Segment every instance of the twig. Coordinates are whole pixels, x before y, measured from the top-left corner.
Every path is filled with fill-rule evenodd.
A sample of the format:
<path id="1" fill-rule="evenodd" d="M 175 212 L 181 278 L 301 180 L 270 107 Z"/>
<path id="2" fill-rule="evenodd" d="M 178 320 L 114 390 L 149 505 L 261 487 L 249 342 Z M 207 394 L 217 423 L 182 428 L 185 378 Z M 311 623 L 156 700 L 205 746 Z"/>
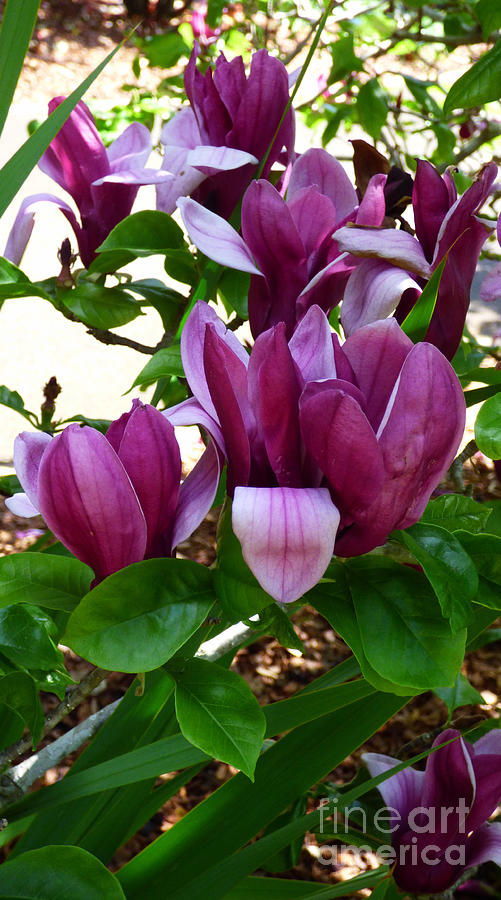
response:
<path id="1" fill-rule="evenodd" d="M 97 340 L 108 345 L 118 345 L 125 346 L 138 352 L 148 355 L 153 355 L 156 351 L 156 347 L 148 346 L 110 331 L 96 328 L 88 328 L 87 333 L 91 335 Z"/>
<path id="2" fill-rule="evenodd" d="M 501 124 L 493 122 L 489 122 L 483 130 L 464 145 L 462 149 L 454 156 L 454 164 L 457 164 L 468 157 L 483 145 L 489 141 L 501 135 Z"/>
<path id="3" fill-rule="evenodd" d="M 449 476 L 453 483 L 456 490 L 461 493 L 465 492 L 465 487 L 463 475 L 463 464 L 479 450 L 475 440 L 470 440 L 462 452 L 458 455 L 449 468 Z"/>
<path id="4" fill-rule="evenodd" d="M 78 749 L 94 735 L 115 710 L 121 701 L 120 698 L 87 718 L 51 744 L 10 769 L 0 777 L 0 809 L 21 797 L 28 788 L 49 769 L 61 762 L 68 755 Z M 201 645 L 195 656 L 210 661 L 214 661 L 237 647 L 256 632 L 251 627 L 239 622 Z M 46 721 L 43 734 L 47 734 L 66 714 L 77 706 L 109 673 L 103 670 L 95 669 L 85 677 Z M 30 741 L 25 739 L 3 752 L 0 756 L 3 766 L 30 748 Z"/>
<path id="5" fill-rule="evenodd" d="M 67 696 L 45 720 L 41 735 L 41 739 L 51 732 L 57 724 L 78 706 L 86 697 L 90 695 L 103 680 L 108 676 L 109 671 L 98 668 L 94 668 L 82 679 L 76 687 L 68 691 Z M 0 770 L 30 748 L 32 744 L 30 737 L 24 737 L 0 753 Z"/>
<path id="6" fill-rule="evenodd" d="M 501 32 L 494 32 L 486 38 L 483 37 L 481 29 L 474 29 L 461 35 L 434 35 L 425 33 L 421 31 L 414 32 L 403 29 L 398 29 L 392 34 L 392 39 L 402 40 L 409 39 L 415 42 L 428 43 L 440 43 L 450 47 L 456 47 L 466 45 L 484 44 L 496 42 L 501 36 Z"/>

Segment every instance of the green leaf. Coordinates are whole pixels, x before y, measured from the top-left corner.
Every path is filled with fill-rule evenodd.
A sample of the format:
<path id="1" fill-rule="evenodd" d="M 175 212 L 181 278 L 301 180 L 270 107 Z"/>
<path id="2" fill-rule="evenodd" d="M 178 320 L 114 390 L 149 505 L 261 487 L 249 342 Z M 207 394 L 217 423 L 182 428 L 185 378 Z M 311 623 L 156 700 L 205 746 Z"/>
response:
<path id="1" fill-rule="evenodd" d="M 469 109 L 499 99 L 499 88 L 501 81 L 501 38 L 487 53 L 483 54 L 477 62 L 453 84 L 446 98 L 444 105 L 444 115 L 449 115 L 454 109 Z"/>
<path id="2" fill-rule="evenodd" d="M 346 566 L 348 581 L 354 604 L 364 652 L 370 664 L 378 674 L 410 691 L 420 691 L 453 684 L 463 659 L 466 633 L 465 628 L 452 635 L 448 622 L 443 619 L 440 608 L 424 577 L 413 570 L 384 559 L 359 558 L 351 560 Z"/>
<path id="3" fill-rule="evenodd" d="M 501 384 L 494 384 L 483 388 L 469 390 L 464 392 L 466 407 L 468 408 L 486 400 L 496 395 L 501 392 Z"/>
<path id="4" fill-rule="evenodd" d="M 190 51 L 189 47 L 177 31 L 168 31 L 163 33 L 154 35 L 145 39 L 142 43 L 142 50 L 150 66 L 154 67 L 171 68 L 175 66 L 181 57 L 189 55 Z"/>
<path id="5" fill-rule="evenodd" d="M 173 289 L 166 287 L 159 279 L 144 279 L 127 283 L 127 289 L 133 291 L 143 297 L 159 313 L 165 331 L 175 333 L 184 309 L 188 301 L 186 297 Z"/>
<path id="6" fill-rule="evenodd" d="M 231 313 L 234 310 L 241 319 L 248 319 L 248 297 L 250 282 L 250 275 L 244 272 L 240 272 L 234 269 L 225 268 L 218 282 L 218 291 L 222 298 L 227 313 Z"/>
<path id="7" fill-rule="evenodd" d="M 478 590 L 478 576 L 473 563 L 455 536 L 438 525 L 418 523 L 405 530 L 392 533 L 409 549 L 423 569 L 438 598 L 444 617 L 451 620 L 451 629 L 455 632 L 465 627 L 472 617 L 471 603 Z"/>
<path id="8" fill-rule="evenodd" d="M 360 122 L 363 128 L 375 141 L 379 138 L 381 130 L 386 121 L 388 114 L 388 104 L 385 95 L 378 82 L 377 78 L 372 78 L 361 87 L 358 93 L 356 107 Z"/>
<path id="9" fill-rule="evenodd" d="M 475 439 L 480 450 L 492 459 L 497 459 L 501 458 L 501 394 L 492 397 L 485 402 L 478 413 L 475 424 Z"/>
<path id="10" fill-rule="evenodd" d="M 477 502 L 470 498 L 459 494 L 443 495 L 429 502 L 420 520 L 420 524 L 427 524 L 438 525 L 451 532 L 461 529 L 470 532 L 478 532 L 484 530 L 492 511 L 484 504 Z"/>
<path id="11" fill-rule="evenodd" d="M 454 160 L 454 152 L 456 144 L 456 137 L 453 131 L 446 125 L 442 123 L 438 123 L 431 126 L 437 140 L 437 147 L 432 156 L 432 160 L 436 165 L 443 164 L 453 164 Z"/>
<path id="12" fill-rule="evenodd" d="M 259 618 L 259 628 L 265 627 L 265 633 L 275 636 L 281 645 L 287 649 L 295 649 L 301 652 L 305 650 L 304 645 L 294 628 L 288 616 L 278 604 L 273 603 L 260 613 Z"/>
<path id="13" fill-rule="evenodd" d="M 234 672 L 202 659 L 193 658 L 179 663 L 173 662 L 167 668 L 176 681 L 175 703 L 178 723 L 185 738 L 209 755 L 234 766 L 242 771 L 253 781 L 256 763 L 263 743 L 266 724 L 264 715 L 256 699 L 241 676 Z"/>
<path id="14" fill-rule="evenodd" d="M 29 279 L 22 270 L 17 267 L 10 261 L 5 258 L 0 256 L 0 286 L 8 285 L 25 284 L 23 283 L 31 284 Z M 10 6 L 13 6 L 12 1 Z"/>
<path id="15" fill-rule="evenodd" d="M 180 345 L 175 345 L 169 347 L 160 349 L 155 353 L 144 367 L 136 378 L 130 390 L 137 386 L 147 386 L 156 383 L 160 378 L 171 376 L 184 377 L 184 371 L 181 358 Z"/>
<path id="16" fill-rule="evenodd" d="M 482 28 L 483 40 L 487 40 L 492 33 L 501 28 L 501 9 L 498 0 L 478 0 L 474 8 L 474 12 L 480 21 Z"/>
<path id="17" fill-rule="evenodd" d="M 402 329 L 415 344 L 424 340 L 436 305 L 441 278 L 447 259 L 446 255 L 429 279 L 418 300 L 402 323 Z"/>
<path id="18" fill-rule="evenodd" d="M 80 422 L 99 431 L 104 434 L 105 434 L 111 424 L 111 420 L 105 419 L 93 419 L 79 414 L 71 417 L 58 424 L 65 424 L 71 422 Z"/>
<path id="19" fill-rule="evenodd" d="M 40 0 L 8 0 L 3 16 L 0 33 L 0 83 L 2 87 L 0 94 L 0 135 L 1 135 L 14 94 L 16 86 L 23 64 L 37 16 Z"/>
<path id="20" fill-rule="evenodd" d="M 266 878 L 258 876 L 249 876 L 237 885 L 228 893 L 224 895 L 224 900 L 330 900 L 336 898 L 346 898 L 348 889 L 351 896 L 354 891 L 358 892 L 371 887 L 381 880 L 381 871 L 375 870 L 342 882 L 327 886 L 312 882 L 286 879 Z M 372 891 L 370 897 L 374 898 L 376 892 Z"/>
<path id="21" fill-rule="evenodd" d="M 163 212 L 154 210 L 143 210 L 129 216 L 118 224 L 110 233 L 98 249 L 99 253 L 105 251 L 126 251 L 136 257 L 144 257 L 155 254 L 162 254 L 167 250 L 183 248 L 184 242 L 184 236 L 180 227 L 170 216 Z"/>
<path id="22" fill-rule="evenodd" d="M 63 641 L 76 652 L 96 665 L 112 670 L 126 672 L 143 672 L 152 670 L 163 664 L 181 647 L 203 622 L 215 601 L 212 585 L 212 573 L 205 567 L 190 561 L 175 559 L 150 559 L 130 566 L 108 577 L 87 594 L 69 619 Z"/>
<path id="23" fill-rule="evenodd" d="M 16 475 L 5 475 L 0 477 L 0 494 L 1 494 L 7 497 L 13 496 L 16 493 L 22 492 L 22 488 Z"/>
<path id="24" fill-rule="evenodd" d="M 28 851 L 16 859 L 8 859 L 0 869 L 0 895 L 9 900 L 64 900 L 69 897 L 73 900 L 88 900 L 92 897 L 102 900 L 125 900 L 125 896 L 117 880 L 97 858 L 81 848 L 61 845 L 63 846 L 48 846 L 38 850 Z"/>
<path id="25" fill-rule="evenodd" d="M 4 704 L 21 718 L 26 724 L 32 737 L 33 750 L 40 739 L 44 718 L 43 710 L 39 699 L 37 687 L 33 678 L 27 672 L 15 671 L 0 678 L 0 703 Z"/>
<path id="26" fill-rule="evenodd" d="M 128 294 L 119 287 L 107 288 L 103 285 L 95 284 L 82 280 L 75 288 L 61 295 L 62 302 L 77 318 L 90 327 L 106 330 L 124 325 L 142 314 L 140 305 Z"/>
<path id="27" fill-rule="evenodd" d="M 494 609 L 501 609 L 501 537 L 490 534 L 478 534 L 474 535 L 463 531 L 457 531 L 456 536 L 474 563 L 479 575 L 479 590 L 475 600 L 479 604 Z"/>
<path id="28" fill-rule="evenodd" d="M 42 554 L 33 551 L 9 555 L 0 558 L 0 609 L 13 604 L 26 602 L 51 609 L 71 612 L 76 607 L 83 595 L 87 593 L 93 575 L 88 567 L 76 559 Z"/>
<path id="29" fill-rule="evenodd" d="M 18 392 L 10 389 L 4 385 L 0 385 L 0 404 L 9 408 L 17 412 L 30 422 L 34 416 L 34 414 L 25 408 L 23 399 Z"/>
<path id="30" fill-rule="evenodd" d="M 346 35 L 330 45 L 330 49 L 333 59 L 333 64 L 328 79 L 328 84 L 330 85 L 343 79 L 354 71 L 363 71 L 363 62 L 354 54 L 354 41 L 352 35 Z"/>
<path id="31" fill-rule="evenodd" d="M 482 696 L 461 673 L 459 673 L 454 684 L 451 688 L 439 688 L 435 689 L 435 693 L 446 704 L 450 717 L 456 708 L 463 706 L 483 704 L 484 700 Z"/>
<path id="32" fill-rule="evenodd" d="M 24 668 L 32 668 L 48 670 L 56 666 L 60 661 L 60 654 L 50 637 L 45 622 L 35 615 L 27 604 L 17 604 L 0 609 L 0 651 L 13 663 Z"/>
<path id="33" fill-rule="evenodd" d="M 129 34 L 119 45 L 114 48 L 83 82 L 53 111 L 49 117 L 7 162 L 0 171 L 0 216 L 2 216 L 24 182 L 83 95 L 107 64 L 130 36 Z M 18 0 L 13 0 L 14 5 Z"/>
<path id="34" fill-rule="evenodd" d="M 231 502 L 228 497 L 223 507 L 218 525 L 217 538 L 217 567 L 214 571 L 214 584 L 219 601 L 231 621 L 246 619 L 275 602 L 261 587 L 243 559 L 240 542 L 233 533 L 231 517 Z"/>

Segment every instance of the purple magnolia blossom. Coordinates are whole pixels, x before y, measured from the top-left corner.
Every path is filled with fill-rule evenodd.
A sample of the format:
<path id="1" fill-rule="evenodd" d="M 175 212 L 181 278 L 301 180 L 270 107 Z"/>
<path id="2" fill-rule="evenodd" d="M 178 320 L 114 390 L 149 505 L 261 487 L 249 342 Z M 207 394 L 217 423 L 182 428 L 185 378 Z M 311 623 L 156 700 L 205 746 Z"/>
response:
<path id="1" fill-rule="evenodd" d="M 459 731 L 448 729 L 438 736 L 433 746 L 452 742 L 428 756 L 425 772 L 410 767 L 390 777 L 378 786 L 391 816 L 392 845 L 394 849 L 396 864 L 393 874 L 399 888 L 416 894 L 436 894 L 453 887 L 466 870 L 490 860 L 501 866 L 501 824 L 485 824 L 501 799 L 501 731 L 493 729 L 473 745 L 462 739 Z M 362 757 L 373 777 L 391 769 L 401 761 L 384 755 L 369 753 Z"/>
<path id="2" fill-rule="evenodd" d="M 289 98 L 289 85 L 287 72 L 283 64 L 264 50 L 253 53 L 249 74 L 246 78 L 243 60 L 237 56 L 230 62 L 220 53 L 213 72 L 210 66 L 204 75 L 196 67 L 197 52 L 195 48 L 190 58 L 184 77 L 185 90 L 191 106 L 179 111 L 164 127 L 161 138 L 165 151 L 162 168 L 176 176 L 173 182 L 157 188 L 157 207 L 170 214 L 174 211 L 178 197 L 192 194 L 201 204 L 228 219 L 256 170 L 257 164 L 266 152 L 274 136 Z M 294 113 L 290 108 L 275 139 L 263 172 L 265 178 L 285 148 L 284 163 L 293 159 L 295 132 Z"/>
<path id="3" fill-rule="evenodd" d="M 428 499 L 454 457 L 463 432 L 465 413 L 464 397 L 453 369 L 432 344 L 413 345 L 393 319 L 363 327 L 341 347 L 319 306 L 310 307 L 288 343 L 284 322 L 259 335 L 250 355 L 207 304 L 198 302 L 186 323 L 180 342 L 184 369 L 194 397 L 165 413 L 174 424 L 203 424 L 228 460 L 228 493 L 233 497 L 232 522 L 246 561 L 263 588 L 278 601 L 291 602 L 315 585 L 327 567 L 334 549 L 342 556 L 359 555 L 384 542 L 392 529 L 408 527 L 419 519 Z"/>
<path id="4" fill-rule="evenodd" d="M 173 427 L 158 410 L 135 399 L 130 412 L 111 423 L 106 436 L 91 427 L 72 424 L 54 438 L 44 433 L 21 433 L 15 440 L 14 461 L 17 474 L 25 493 L 15 495 L 5 503 L 15 515 L 27 516 L 41 514 L 54 534 L 75 556 L 93 569 L 98 582 L 120 569 L 145 558 L 171 556 L 176 545 L 188 537 L 204 517 L 211 505 L 217 486 L 219 474 L 219 456 L 213 445 L 209 445 L 198 463 L 181 485 L 181 458 Z"/>
<path id="5" fill-rule="evenodd" d="M 355 189 L 340 163 L 322 149 L 310 149 L 294 162 L 288 184 L 286 201 L 267 180 L 254 181 L 248 188 L 242 201 L 242 238 L 224 219 L 205 209 L 194 201 L 183 198 L 178 202 L 187 229 L 193 242 L 209 257 L 224 265 L 250 272 L 249 317 L 251 330 L 254 337 L 281 321 L 285 322 L 288 338 L 307 310 L 316 303 L 327 313 L 342 299 L 347 280 L 357 261 L 340 253 L 334 232 L 348 222 L 369 226 L 380 226 L 385 216 L 385 175 L 379 174 L 372 177 L 360 205 Z"/>
<path id="6" fill-rule="evenodd" d="M 498 262 L 485 277 L 482 282 L 480 289 L 480 299 L 487 301 L 492 301 L 497 299 L 501 299 L 501 262 Z M 501 246 L 501 216 L 499 216 L 497 224 L 497 234 L 498 242 Z"/>
<path id="7" fill-rule="evenodd" d="M 361 257 L 367 257 L 357 267 L 347 283 L 341 316 L 345 333 L 349 336 L 359 327 L 390 315 L 395 310 L 397 321 L 402 322 L 416 302 L 426 282 L 448 252 L 448 257 L 441 280 L 436 306 L 425 338 L 437 347 L 451 360 L 459 345 L 470 300 L 470 291 L 481 248 L 491 230 L 476 214 L 488 196 L 498 169 L 493 163 L 486 166 L 472 186 L 459 198 L 452 178 L 448 172 L 442 177 L 430 163 L 420 160 L 417 165 L 412 201 L 414 210 L 416 237 L 402 231 L 390 230 L 376 230 L 347 227 L 335 234 L 340 249 Z"/>
<path id="8" fill-rule="evenodd" d="M 66 202 L 51 194 L 38 194 L 27 197 L 22 204 L 10 234 L 4 255 L 16 264 L 20 262 L 33 229 L 35 212 L 40 203 L 48 202 L 57 205 L 69 222 L 76 236 L 82 262 L 87 268 L 95 257 L 96 249 L 118 223 L 130 214 L 139 186 L 172 180 L 173 176 L 145 167 L 152 148 L 150 133 L 144 125 L 133 123 L 106 149 L 98 132 L 92 115 L 84 102 L 80 101 L 39 161 L 39 167 L 72 197 L 80 214 L 80 223 L 73 210 Z M 65 98 L 57 97 L 49 102 L 49 113 L 59 106 Z"/>

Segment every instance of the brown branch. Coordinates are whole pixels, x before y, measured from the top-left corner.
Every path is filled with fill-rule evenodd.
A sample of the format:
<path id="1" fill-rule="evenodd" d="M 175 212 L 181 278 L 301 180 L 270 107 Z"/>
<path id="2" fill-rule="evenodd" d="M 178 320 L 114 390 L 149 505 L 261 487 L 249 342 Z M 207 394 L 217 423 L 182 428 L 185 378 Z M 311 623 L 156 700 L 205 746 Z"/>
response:
<path id="1" fill-rule="evenodd" d="M 489 122 L 483 130 L 464 145 L 462 149 L 454 156 L 454 164 L 457 164 L 468 157 L 484 144 L 501 135 L 501 124 L 493 122 Z"/>
<path id="2" fill-rule="evenodd" d="M 46 717 L 41 735 L 41 739 L 51 732 L 57 724 L 71 712 L 108 676 L 109 672 L 100 668 L 94 668 L 81 680 L 77 686 L 67 692 L 65 699 L 57 706 L 55 710 Z M 31 748 L 32 744 L 31 740 L 27 735 L 0 753 L 0 769 L 2 769 L 19 756 Z"/>
<path id="3" fill-rule="evenodd" d="M 449 47 L 456 47 L 466 45 L 484 44 L 496 42 L 501 36 L 501 32 L 494 32 L 486 38 L 482 35 L 481 29 L 473 29 L 462 35 L 433 35 L 420 31 L 414 32 L 404 29 L 398 29 L 392 34 L 392 39 L 403 40 L 409 39 L 415 42 L 428 43 L 438 43 L 443 44 Z"/>
<path id="4" fill-rule="evenodd" d="M 148 355 L 153 355 L 156 351 L 158 347 L 153 347 L 140 343 L 107 330 L 95 328 L 88 328 L 86 332 L 97 340 L 107 345 L 118 345 L 127 347 L 141 353 Z"/>

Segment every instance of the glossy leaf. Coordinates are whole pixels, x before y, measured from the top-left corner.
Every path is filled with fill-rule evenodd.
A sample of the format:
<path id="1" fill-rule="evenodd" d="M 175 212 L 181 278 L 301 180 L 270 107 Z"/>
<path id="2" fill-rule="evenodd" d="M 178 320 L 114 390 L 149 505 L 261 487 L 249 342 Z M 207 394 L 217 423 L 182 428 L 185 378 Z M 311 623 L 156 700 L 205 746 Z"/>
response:
<path id="1" fill-rule="evenodd" d="M 44 719 L 44 715 L 34 680 L 28 672 L 16 671 L 0 677 L 0 703 L 4 704 L 24 721 L 30 732 L 34 749 L 40 738 Z"/>
<path id="2" fill-rule="evenodd" d="M 183 377 L 184 373 L 181 357 L 179 345 L 176 345 L 158 350 L 147 363 L 136 378 L 130 390 L 137 386 L 148 386 L 155 383 L 161 378 L 170 376 Z"/>
<path id="3" fill-rule="evenodd" d="M 255 766 L 262 746 L 266 724 L 264 715 L 256 699 L 241 676 L 232 671 L 202 659 L 193 658 L 176 664 L 172 661 L 168 668 L 176 682 L 175 704 L 178 723 L 185 738 L 209 755 L 232 765 L 241 770 L 253 781 Z"/>
<path id="4" fill-rule="evenodd" d="M 372 137 L 374 141 L 378 140 L 381 130 L 385 123 L 388 115 L 388 104 L 385 95 L 378 82 L 377 78 L 372 78 L 361 86 L 357 97 L 356 108 L 362 128 Z"/>
<path id="5" fill-rule="evenodd" d="M 0 404 L 9 408 L 17 412 L 30 422 L 34 416 L 34 414 L 27 410 L 24 405 L 24 401 L 18 392 L 10 389 L 4 385 L 0 385 Z"/>
<path id="6" fill-rule="evenodd" d="M 70 618 L 62 640 L 76 652 L 95 664 L 111 670 L 126 672 L 141 672 L 153 670 L 164 663 L 181 647 L 203 622 L 215 600 L 212 585 L 212 573 L 206 568 L 191 561 L 171 559 L 153 559 L 137 563 L 110 576 L 86 595 Z"/>
<path id="7" fill-rule="evenodd" d="M 484 700 L 481 694 L 474 688 L 463 674 L 459 673 L 454 684 L 451 688 L 438 688 L 434 691 L 446 705 L 449 713 L 450 718 L 455 709 L 462 706 L 483 704 Z"/>
<path id="8" fill-rule="evenodd" d="M 15 604 L 0 609 L 0 652 L 16 665 L 25 668 L 31 668 L 49 670 L 57 666 L 60 662 L 60 654 L 49 635 L 47 625 L 43 615 L 36 615 L 36 607 L 32 607 L 25 604 Z"/>
<path id="9" fill-rule="evenodd" d="M 233 533 L 231 519 L 231 501 L 227 498 L 218 523 L 217 542 L 217 567 L 214 572 L 214 583 L 218 598 L 231 621 L 237 621 L 242 618 L 248 618 L 274 602 L 272 598 L 262 589 L 257 580 L 244 561 L 240 543 Z"/>
<path id="10" fill-rule="evenodd" d="M 184 236 L 182 230 L 170 216 L 160 211 L 154 210 L 143 210 L 127 217 L 114 228 L 99 247 L 97 252 L 106 251 L 126 251 L 136 257 L 140 257 L 164 253 L 162 251 L 180 248 L 184 245 Z"/>
<path id="11" fill-rule="evenodd" d="M 492 459 L 497 459 L 501 458 L 501 394 L 499 393 L 486 401 L 481 408 L 477 416 L 475 424 L 475 439 L 480 450 Z"/>
<path id="12" fill-rule="evenodd" d="M 490 50 L 481 56 L 476 63 L 453 84 L 446 98 L 444 105 L 444 115 L 449 115 L 454 109 L 469 109 L 499 99 L 499 88 L 501 77 L 501 38 Z"/>
<path id="13" fill-rule="evenodd" d="M 89 568 L 76 559 L 32 552 L 7 555 L 0 559 L 0 608 L 17 603 L 27 602 L 54 610 L 73 611 L 83 596 L 88 592 L 92 574 Z"/>
<path id="14" fill-rule="evenodd" d="M 465 627 L 472 616 L 471 602 L 478 591 L 478 576 L 473 563 L 455 536 L 438 525 L 418 523 L 404 531 L 394 532 L 400 541 L 406 545 L 422 568 L 433 588 L 439 601 L 443 615 L 450 620 L 453 631 L 457 631 Z"/>
<path id="15" fill-rule="evenodd" d="M 482 32 L 484 40 L 487 40 L 491 34 L 501 27 L 501 8 L 497 0 L 479 0 L 475 5 L 475 14 L 479 19 L 482 26 Z"/>
<path id="16" fill-rule="evenodd" d="M 89 327 L 106 330 L 124 325 L 142 314 L 140 305 L 128 294 L 119 288 L 109 288 L 89 282 L 81 281 L 75 288 L 63 294 L 61 298 L 66 308 Z"/>
<path id="17" fill-rule="evenodd" d="M 479 532 L 490 526 L 486 525 L 492 511 L 484 504 L 459 494 L 447 494 L 429 502 L 420 520 L 420 524 L 428 524 L 437 525 L 451 532 L 461 529 L 471 532 Z"/>
<path id="18" fill-rule="evenodd" d="M 48 846 L 38 850 L 29 851 L 17 859 L 7 860 L 0 870 L 0 895 L 11 900 L 65 900 L 70 897 L 74 900 L 88 900 L 92 897 L 101 900 L 125 900 L 125 896 L 117 880 L 97 858 L 79 847 L 61 846 Z"/>

